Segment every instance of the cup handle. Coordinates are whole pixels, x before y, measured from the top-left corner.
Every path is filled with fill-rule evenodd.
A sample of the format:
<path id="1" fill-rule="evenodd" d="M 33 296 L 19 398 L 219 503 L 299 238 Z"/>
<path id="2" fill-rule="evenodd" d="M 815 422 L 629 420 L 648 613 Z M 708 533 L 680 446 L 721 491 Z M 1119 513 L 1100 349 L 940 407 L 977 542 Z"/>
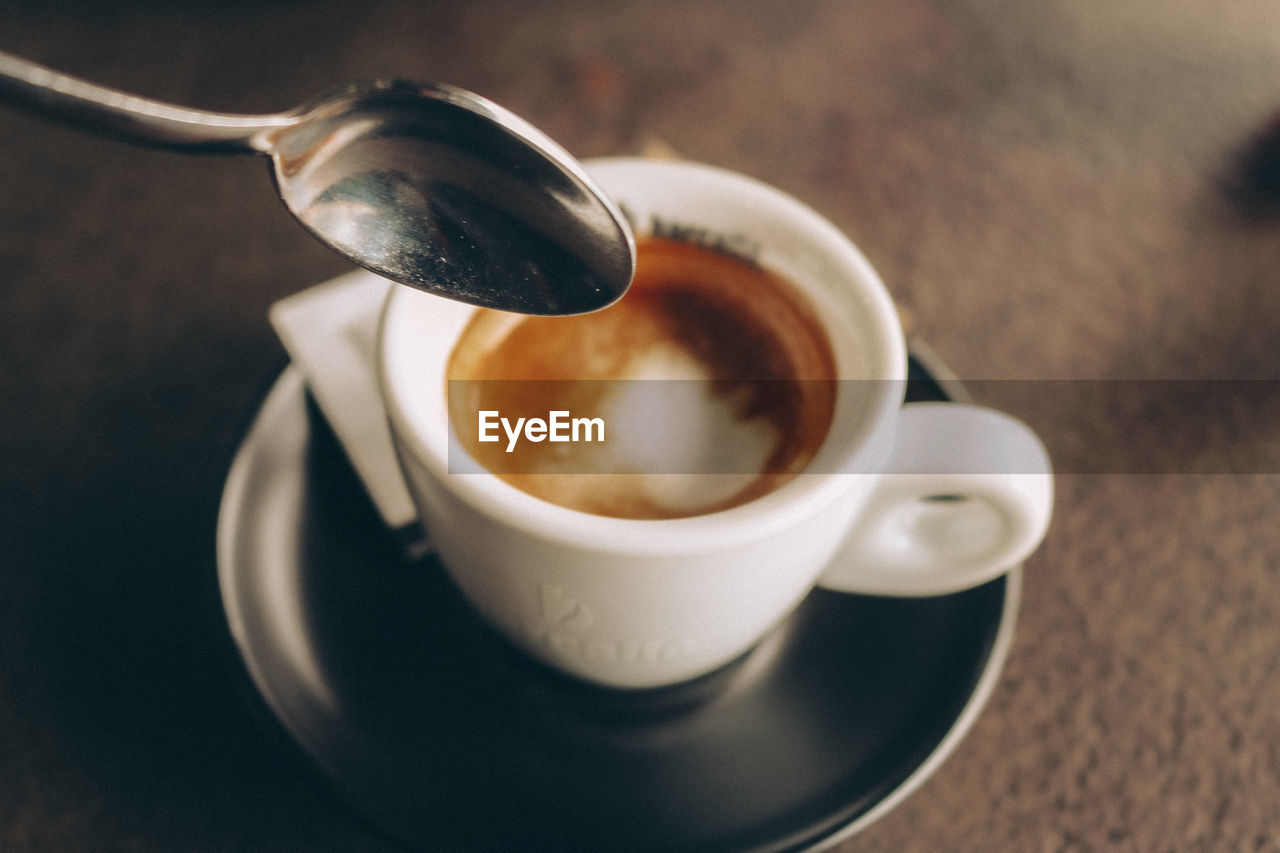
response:
<path id="1" fill-rule="evenodd" d="M 1035 433 L 1021 421 L 991 409 L 960 403 L 914 403 L 904 406 L 899 416 L 896 444 L 889 461 L 854 525 L 817 584 L 837 591 L 896 596 L 930 596 L 963 590 L 987 582 L 1014 567 L 1037 547 L 1047 530 L 1053 504 L 1053 480 L 1048 453 Z"/>

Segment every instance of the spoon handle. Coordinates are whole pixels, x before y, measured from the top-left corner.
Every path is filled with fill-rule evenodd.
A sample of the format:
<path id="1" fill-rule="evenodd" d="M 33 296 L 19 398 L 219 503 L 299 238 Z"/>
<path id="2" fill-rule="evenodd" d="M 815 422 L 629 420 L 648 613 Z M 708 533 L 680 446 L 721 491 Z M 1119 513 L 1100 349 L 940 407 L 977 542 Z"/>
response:
<path id="1" fill-rule="evenodd" d="M 112 136 L 132 143 L 183 151 L 213 153 L 265 153 L 269 148 L 270 132 L 293 125 L 298 117 L 287 114 L 265 115 L 237 115 L 195 110 L 132 95 L 68 76 L 11 54 L 0 52 L 0 104 L 21 108 L 38 116 L 96 133 Z"/>

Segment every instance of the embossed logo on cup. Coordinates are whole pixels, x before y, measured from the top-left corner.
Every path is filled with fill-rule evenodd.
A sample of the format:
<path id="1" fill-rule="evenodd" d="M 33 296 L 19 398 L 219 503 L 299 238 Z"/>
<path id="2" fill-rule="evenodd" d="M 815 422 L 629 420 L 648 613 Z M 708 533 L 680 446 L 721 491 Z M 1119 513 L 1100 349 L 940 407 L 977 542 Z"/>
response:
<path id="1" fill-rule="evenodd" d="M 558 586 L 544 582 L 538 585 L 538 598 L 542 629 L 543 632 L 557 630 L 575 632 L 587 630 L 595 620 L 592 610 Z"/>
<path id="2" fill-rule="evenodd" d="M 597 621 L 594 610 L 558 585 L 541 582 L 536 589 L 537 617 L 526 624 L 525 631 L 530 640 L 559 654 L 577 660 L 634 667 L 675 662 L 689 659 L 698 651 L 699 641 L 695 638 L 680 638 L 674 639 L 652 638 L 637 640 L 610 638 L 591 632 Z"/>

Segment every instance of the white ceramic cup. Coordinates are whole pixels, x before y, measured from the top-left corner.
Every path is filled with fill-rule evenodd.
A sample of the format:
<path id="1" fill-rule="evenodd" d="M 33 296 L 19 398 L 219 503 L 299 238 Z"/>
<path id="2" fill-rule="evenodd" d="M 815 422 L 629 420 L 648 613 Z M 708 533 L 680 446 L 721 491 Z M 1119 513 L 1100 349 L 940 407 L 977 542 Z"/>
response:
<path id="1" fill-rule="evenodd" d="M 801 289 L 817 311 L 835 352 L 840 381 L 832 427 L 810 470 L 763 497 L 729 510 L 669 520 L 636 520 L 592 515 L 540 500 L 487 473 L 451 473 L 450 454 L 463 452 L 451 432 L 446 400 L 445 362 L 474 309 L 406 288 L 393 288 L 382 316 L 379 346 L 379 379 L 401 465 L 434 547 L 458 587 L 485 618 L 519 647 L 556 668 L 603 685 L 636 689 L 671 684 L 712 671 L 750 650 L 817 585 L 848 592 L 908 596 L 941 594 L 978 585 L 1013 568 L 1036 548 L 1049 525 L 1053 488 L 1048 457 L 1036 435 L 1016 419 L 988 409 L 952 403 L 903 405 L 908 355 L 899 320 L 884 285 L 859 251 L 829 222 L 791 197 L 742 175 L 687 162 L 619 158 L 590 162 L 587 170 L 630 217 L 640 240 L 653 229 L 747 253 Z"/>

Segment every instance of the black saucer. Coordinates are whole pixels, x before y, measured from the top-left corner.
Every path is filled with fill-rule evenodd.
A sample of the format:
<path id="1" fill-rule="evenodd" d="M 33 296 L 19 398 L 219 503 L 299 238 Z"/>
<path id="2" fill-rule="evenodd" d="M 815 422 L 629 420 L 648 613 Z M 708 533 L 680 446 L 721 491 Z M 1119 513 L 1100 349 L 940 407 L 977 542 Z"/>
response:
<path id="1" fill-rule="evenodd" d="M 909 795 L 961 740 L 991 692 L 1011 639 L 1020 583 L 1019 570 L 965 593 L 926 599 L 889 599 L 815 591 L 780 631 L 727 669 L 678 688 L 632 693 L 589 687 L 530 662 L 479 623 L 431 558 L 410 564 L 369 504 L 338 444 L 308 398 L 301 377 L 290 367 L 271 390 L 234 461 L 224 492 L 218 531 L 218 578 L 227 621 L 253 683 L 282 726 L 360 811 L 410 848 L 448 851 L 815 850 L 853 834 Z M 914 359 L 911 399 L 945 399 L 942 389 Z"/>

